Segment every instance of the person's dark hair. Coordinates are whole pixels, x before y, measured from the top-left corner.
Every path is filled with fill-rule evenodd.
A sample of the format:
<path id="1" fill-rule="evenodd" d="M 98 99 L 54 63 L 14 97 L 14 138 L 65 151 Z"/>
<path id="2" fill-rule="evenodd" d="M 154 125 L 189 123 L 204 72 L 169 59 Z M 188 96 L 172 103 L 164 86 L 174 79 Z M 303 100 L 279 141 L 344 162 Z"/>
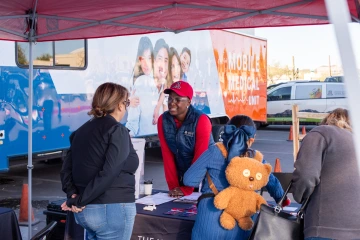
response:
<path id="1" fill-rule="evenodd" d="M 189 54 L 190 58 L 190 62 L 188 63 L 191 63 L 191 53 L 190 49 L 189 49 L 186 47 L 185 46 L 182 50 L 181 54 L 183 54 L 185 52 Z"/>
<path id="2" fill-rule="evenodd" d="M 230 119 L 227 125 L 233 125 L 238 129 L 242 127 L 250 127 L 253 129 L 243 129 L 243 131 L 233 133 L 229 132 L 230 135 L 226 134 L 226 129 L 223 135 L 223 142 L 225 146 L 227 146 L 229 155 L 228 156 L 230 160 L 235 156 L 242 156 L 253 157 L 254 151 L 248 147 L 248 141 L 255 136 L 256 126 L 253 120 L 249 116 L 243 115 L 236 115 Z"/>
<path id="3" fill-rule="evenodd" d="M 227 124 L 230 125 L 234 125 L 238 128 L 242 126 L 250 126 L 256 128 L 256 126 L 254 122 L 249 116 L 245 115 L 237 115 L 233 117 L 232 117 Z"/>
<path id="4" fill-rule="evenodd" d="M 169 47 L 167 43 L 166 43 L 164 39 L 158 39 L 155 44 L 154 51 L 154 57 L 156 58 L 157 55 L 160 50 L 160 49 L 165 48 L 169 54 Z"/>
<path id="5" fill-rule="evenodd" d="M 139 59 L 143 54 L 146 50 L 150 50 L 151 54 L 152 64 L 154 59 L 153 50 L 153 46 L 151 40 L 147 37 L 141 37 L 139 43 L 137 55 L 135 63 L 133 80 L 135 83 L 136 78 L 137 78 L 142 75 L 144 75 L 144 73 L 141 68 L 141 65 Z"/>
<path id="6" fill-rule="evenodd" d="M 181 62 L 180 57 L 176 49 L 172 47 L 171 47 L 169 51 L 169 61 L 168 70 L 169 68 L 168 80 L 167 87 L 170 87 L 173 82 L 174 82 L 171 75 L 171 69 L 173 56 L 175 56 L 177 59 L 179 63 L 180 67 L 180 79 L 183 74 L 183 72 L 181 66 Z"/>
<path id="7" fill-rule="evenodd" d="M 93 97 L 92 106 L 91 110 L 88 113 L 88 115 L 92 115 L 97 118 L 98 117 L 102 117 L 108 114 L 113 113 L 116 108 L 121 101 L 125 101 L 128 97 L 129 94 L 127 89 L 124 87 L 120 85 L 115 83 L 108 82 L 101 85 L 97 88 Z"/>

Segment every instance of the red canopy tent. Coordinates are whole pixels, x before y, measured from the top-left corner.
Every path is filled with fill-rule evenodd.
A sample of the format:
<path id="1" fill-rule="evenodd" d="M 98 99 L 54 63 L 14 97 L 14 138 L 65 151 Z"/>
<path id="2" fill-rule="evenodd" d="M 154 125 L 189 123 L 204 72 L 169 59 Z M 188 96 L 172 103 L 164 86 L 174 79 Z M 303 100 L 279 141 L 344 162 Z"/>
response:
<path id="1" fill-rule="evenodd" d="M 143 34 L 157 32 L 169 32 L 178 33 L 193 30 L 216 29 L 249 28 L 289 26 L 326 24 L 330 23 L 328 15 L 332 18 L 337 34 L 339 45 L 347 49 L 340 52 L 343 63 L 345 78 L 353 80 L 346 83 L 349 96 L 350 109 L 355 110 L 356 105 L 360 100 L 360 95 L 356 93 L 356 89 L 360 89 L 360 84 L 358 80 L 347 24 L 350 20 L 360 23 L 360 0 L 221 0 L 197 0 L 193 1 L 185 0 L 172 1 L 166 0 L 72 0 L 0 0 L 0 40 L 26 41 L 30 43 L 29 52 L 29 103 L 28 144 L 29 198 L 29 226 L 31 226 L 31 208 L 32 148 L 32 72 L 32 48 L 33 42 L 44 41 L 97 38 L 125 35 Z M 360 141 L 360 129 L 353 129 L 359 143 Z M 28 235 L 31 239 L 31 227 L 29 227 Z M 330 11 L 327 14 L 327 6 Z"/>
<path id="2" fill-rule="evenodd" d="M 215 0 L 198 0 L 194 1 L 184 0 L 173 1 L 165 0 L 124 0 L 120 1 L 112 0 L 37 0 L 0 0 L 0 39 L 22 41 L 28 40 L 27 30 L 29 29 L 26 19 L 30 18 L 35 11 L 36 24 L 35 41 L 45 41 L 71 39 L 95 38 L 124 35 L 142 34 L 156 32 L 172 32 L 177 33 L 192 30 L 215 29 L 248 28 L 325 24 L 329 23 L 324 0 L 225 0 L 221 1 Z M 360 5 L 359 0 L 347 0 L 350 11 L 354 21 L 359 21 L 360 15 Z"/>

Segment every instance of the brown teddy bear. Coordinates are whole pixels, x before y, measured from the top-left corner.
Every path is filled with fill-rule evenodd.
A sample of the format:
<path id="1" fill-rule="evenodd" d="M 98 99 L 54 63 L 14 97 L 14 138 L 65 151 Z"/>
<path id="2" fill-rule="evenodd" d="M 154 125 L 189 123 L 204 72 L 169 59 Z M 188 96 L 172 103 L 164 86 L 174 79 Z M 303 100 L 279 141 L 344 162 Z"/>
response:
<path id="1" fill-rule="evenodd" d="M 261 204 L 267 204 L 264 198 L 255 192 L 255 190 L 259 190 L 263 187 L 267 185 L 272 168 L 270 164 L 263 164 L 262 161 L 263 156 L 260 152 L 256 151 L 254 158 L 244 157 L 234 157 L 230 162 L 226 169 L 226 177 L 230 185 L 229 187 L 223 190 L 216 195 L 214 201 L 215 207 L 221 210 L 224 210 L 220 217 L 220 223 L 223 228 L 230 230 L 234 228 L 237 220 L 240 228 L 244 230 L 249 230 L 253 227 L 253 223 L 251 216 L 257 212 L 260 208 Z"/>

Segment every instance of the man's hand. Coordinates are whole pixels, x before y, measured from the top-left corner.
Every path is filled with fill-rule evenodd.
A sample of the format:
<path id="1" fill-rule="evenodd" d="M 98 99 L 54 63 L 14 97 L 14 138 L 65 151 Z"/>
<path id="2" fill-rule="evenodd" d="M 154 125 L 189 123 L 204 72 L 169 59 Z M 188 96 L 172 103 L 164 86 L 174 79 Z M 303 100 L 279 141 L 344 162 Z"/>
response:
<path id="1" fill-rule="evenodd" d="M 169 191 L 169 196 L 172 197 L 179 198 L 184 196 L 184 194 L 179 187 L 177 187 Z"/>

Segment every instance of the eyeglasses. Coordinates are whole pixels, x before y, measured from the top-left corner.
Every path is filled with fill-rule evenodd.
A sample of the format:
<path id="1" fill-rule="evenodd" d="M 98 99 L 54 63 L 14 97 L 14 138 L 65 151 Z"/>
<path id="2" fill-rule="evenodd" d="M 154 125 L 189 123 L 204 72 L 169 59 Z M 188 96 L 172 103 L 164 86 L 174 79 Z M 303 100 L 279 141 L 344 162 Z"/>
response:
<path id="1" fill-rule="evenodd" d="M 130 101 L 128 98 L 127 100 L 123 102 L 126 108 L 130 106 Z"/>
<path id="2" fill-rule="evenodd" d="M 176 103 L 180 103 L 179 102 L 184 100 L 188 100 L 188 98 L 186 97 L 174 97 L 176 98 L 169 97 L 168 99 L 168 103 L 172 103 L 172 102 Z"/>

